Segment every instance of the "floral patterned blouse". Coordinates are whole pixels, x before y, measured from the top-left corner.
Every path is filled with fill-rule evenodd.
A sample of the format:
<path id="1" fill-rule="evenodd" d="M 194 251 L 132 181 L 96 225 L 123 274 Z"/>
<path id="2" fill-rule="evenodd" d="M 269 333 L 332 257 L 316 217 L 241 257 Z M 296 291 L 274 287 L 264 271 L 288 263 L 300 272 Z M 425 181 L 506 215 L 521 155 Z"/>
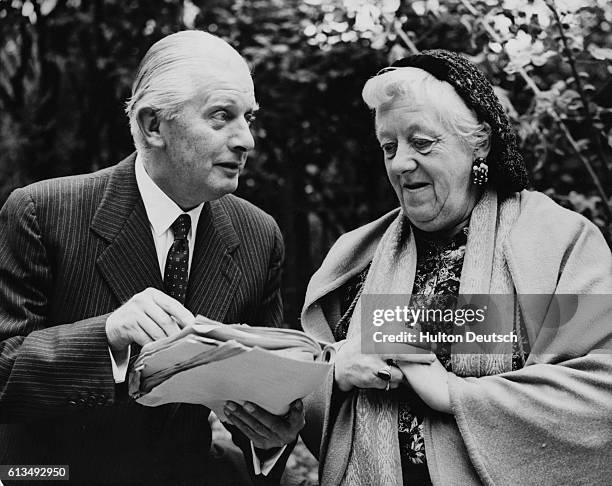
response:
<path id="1" fill-rule="evenodd" d="M 426 233 L 414 230 L 417 252 L 417 261 L 412 304 L 420 296 L 426 298 L 434 295 L 438 297 L 432 301 L 428 300 L 429 309 L 433 304 L 438 308 L 448 308 L 451 303 L 446 302 L 446 298 L 453 300 L 458 294 L 468 232 L 467 226 L 450 240 L 440 240 Z M 426 462 L 426 454 L 423 436 L 423 422 L 430 409 L 416 394 L 406 394 L 406 398 L 399 405 L 398 433 L 404 485 L 431 485 Z M 334 333 L 337 340 L 344 339 L 347 333 L 351 315 L 370 268 L 369 264 L 361 273 L 346 283 L 343 289 L 342 317 L 335 328 Z M 437 357 L 447 371 L 452 371 L 451 354 L 451 343 L 439 343 L 434 351 Z M 423 322 L 421 331 L 452 333 L 452 322 Z M 517 360 L 513 359 L 513 368 L 517 368 Z"/>

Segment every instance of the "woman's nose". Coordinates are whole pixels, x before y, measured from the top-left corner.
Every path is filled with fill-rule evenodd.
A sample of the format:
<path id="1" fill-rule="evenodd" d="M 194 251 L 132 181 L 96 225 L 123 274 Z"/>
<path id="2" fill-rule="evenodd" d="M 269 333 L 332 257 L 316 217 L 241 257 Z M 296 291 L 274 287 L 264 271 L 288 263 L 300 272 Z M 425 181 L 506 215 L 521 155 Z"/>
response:
<path id="1" fill-rule="evenodd" d="M 395 156 L 390 161 L 390 166 L 389 168 L 391 172 L 397 175 L 407 172 L 411 172 L 417 169 L 418 163 L 416 159 L 414 150 L 406 144 L 399 144 L 397 148 Z"/>

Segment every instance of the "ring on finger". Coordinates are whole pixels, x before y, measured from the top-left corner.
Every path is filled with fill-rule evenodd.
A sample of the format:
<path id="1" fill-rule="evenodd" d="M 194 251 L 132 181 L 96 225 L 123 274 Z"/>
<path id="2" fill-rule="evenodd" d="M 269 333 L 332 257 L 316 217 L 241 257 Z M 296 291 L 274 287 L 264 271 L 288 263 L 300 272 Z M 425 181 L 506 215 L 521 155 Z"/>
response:
<path id="1" fill-rule="evenodd" d="M 377 377 L 383 380 L 388 382 L 391 380 L 392 376 L 391 370 L 391 366 L 388 365 L 376 372 Z"/>

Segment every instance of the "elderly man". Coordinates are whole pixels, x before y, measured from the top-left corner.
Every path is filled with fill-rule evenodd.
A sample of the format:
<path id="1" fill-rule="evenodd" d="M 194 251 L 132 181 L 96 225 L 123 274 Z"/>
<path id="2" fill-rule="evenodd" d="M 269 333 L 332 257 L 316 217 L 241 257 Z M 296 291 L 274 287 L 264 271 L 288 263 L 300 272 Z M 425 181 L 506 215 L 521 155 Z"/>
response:
<path id="1" fill-rule="evenodd" d="M 283 316 L 278 283 L 284 247 L 278 227 L 269 215 L 233 195 L 253 141 L 249 126 L 257 106 L 248 65 L 234 49 L 217 37 L 194 30 L 170 35 L 155 44 L 142 59 L 127 110 L 137 152 L 113 167 L 88 175 L 44 181 L 14 191 L 0 213 L 0 423 L 0 464 L 68 464 L 73 484 L 228 484 L 210 458 L 211 434 L 206 407 L 182 404 L 146 408 L 128 399 L 125 382 L 129 360 L 137 355 L 142 345 L 177 332 L 199 313 L 223 322 L 245 322 L 255 325 L 279 325 Z M 285 417 L 273 416 L 255 406 L 228 403 L 226 407 L 235 442 L 240 445 L 257 482 L 277 481 L 289 450 L 283 447 L 294 440 L 303 423 L 302 403 L 296 402 Z"/>

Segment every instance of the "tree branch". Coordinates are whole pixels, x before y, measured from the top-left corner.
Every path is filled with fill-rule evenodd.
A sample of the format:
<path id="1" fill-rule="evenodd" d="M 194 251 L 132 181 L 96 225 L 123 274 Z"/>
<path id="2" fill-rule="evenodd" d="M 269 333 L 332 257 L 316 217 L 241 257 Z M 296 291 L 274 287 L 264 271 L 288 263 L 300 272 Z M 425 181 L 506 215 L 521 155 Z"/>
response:
<path id="1" fill-rule="evenodd" d="M 409 49 L 412 54 L 418 54 L 419 50 L 409 37 L 403 30 L 399 21 L 397 18 L 395 18 L 393 24 L 394 31 L 402 40 Z"/>
<path id="2" fill-rule="evenodd" d="M 601 161 L 601 166 L 607 179 L 611 176 L 608 166 L 608 162 L 605 156 L 599 135 L 594 125 L 591 110 L 590 112 L 589 102 L 583 88 L 582 82 L 577 70 L 575 58 L 571 51 L 567 37 L 563 28 L 560 16 L 553 3 L 547 0 L 545 2 L 547 6 L 552 12 L 556 22 L 560 34 L 564 49 L 563 50 L 572 71 L 580 98 L 583 106 L 584 114 L 588 130 L 591 134 L 591 139 L 594 141 L 597 152 Z"/>
<path id="3" fill-rule="evenodd" d="M 570 130 L 552 106 L 548 111 L 560 127 L 570 145 L 579 158 L 589 174 L 602 200 L 603 207 L 608 219 L 608 224 L 612 223 L 612 207 L 599 178 L 588 159 L 582 155 L 579 147 L 571 134 Z M 469 12 L 477 18 L 491 39 L 503 46 L 507 43 L 495 32 L 485 19 L 480 12 L 478 12 L 468 0 L 460 0 L 463 5 L 467 8 Z M 536 84 L 523 67 L 519 67 L 517 71 L 534 93 L 537 96 L 541 95 L 541 91 Z M 605 166 L 605 158 L 603 162 Z"/>

